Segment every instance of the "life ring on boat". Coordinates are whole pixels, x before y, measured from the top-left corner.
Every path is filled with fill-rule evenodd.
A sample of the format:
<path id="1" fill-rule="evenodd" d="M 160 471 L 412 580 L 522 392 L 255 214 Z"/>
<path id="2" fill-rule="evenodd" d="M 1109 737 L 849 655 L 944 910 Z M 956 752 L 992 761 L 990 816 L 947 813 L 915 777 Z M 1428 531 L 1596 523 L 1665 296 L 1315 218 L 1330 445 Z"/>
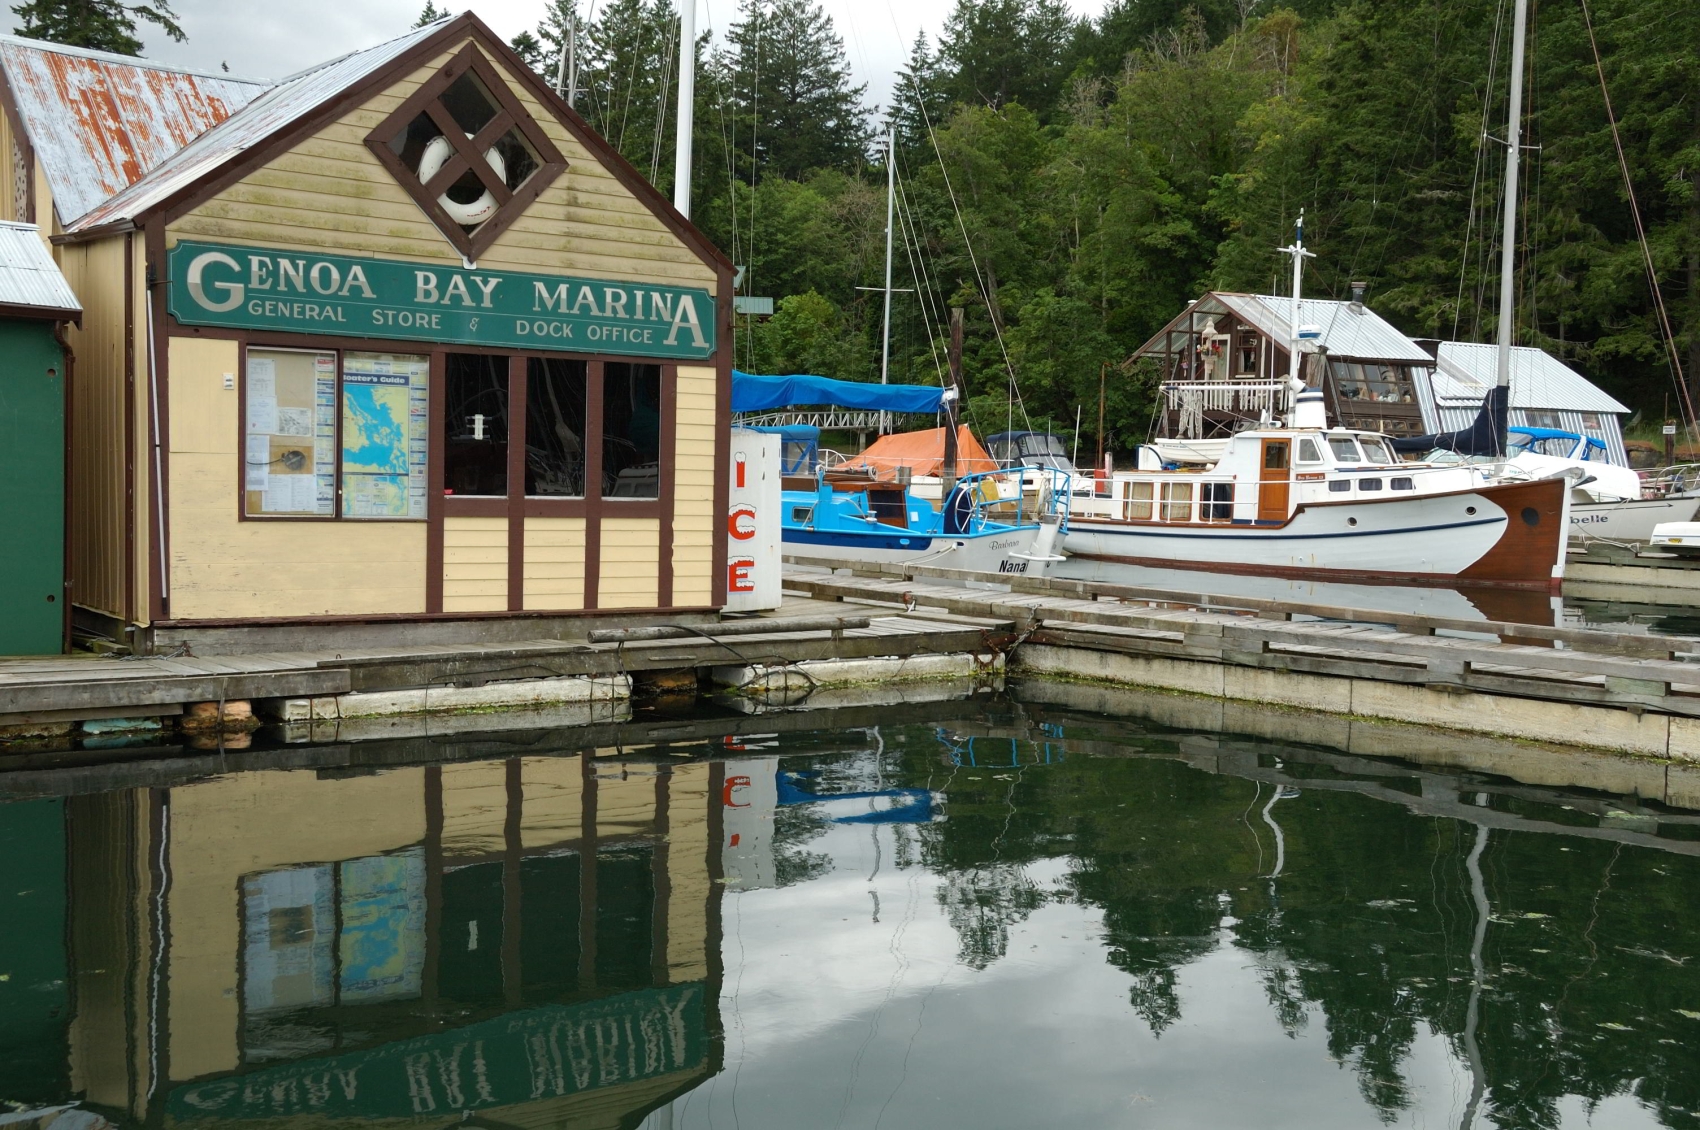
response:
<path id="1" fill-rule="evenodd" d="M 476 199 L 467 203 L 456 202 L 446 192 L 438 198 L 438 203 L 455 223 L 465 226 L 475 226 L 489 219 L 498 209 L 499 205 L 492 192 L 487 189 Z M 438 174 L 454 153 L 454 146 L 447 136 L 434 137 L 426 146 L 417 167 L 417 175 L 421 184 L 427 184 Z M 485 159 L 497 176 L 505 182 L 507 177 L 504 159 L 494 147 L 485 152 Z"/>

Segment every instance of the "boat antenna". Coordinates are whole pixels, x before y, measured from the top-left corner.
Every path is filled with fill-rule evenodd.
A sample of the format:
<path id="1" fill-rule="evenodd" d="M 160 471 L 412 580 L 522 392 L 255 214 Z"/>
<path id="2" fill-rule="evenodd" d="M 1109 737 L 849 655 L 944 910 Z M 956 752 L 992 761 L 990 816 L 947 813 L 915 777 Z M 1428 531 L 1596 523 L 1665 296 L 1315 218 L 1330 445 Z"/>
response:
<path id="1" fill-rule="evenodd" d="M 1290 403 L 1299 389 L 1303 387 L 1303 382 L 1299 375 L 1300 314 L 1302 301 L 1302 278 L 1304 258 L 1314 258 L 1315 254 L 1304 247 L 1303 233 L 1304 209 L 1301 207 L 1295 225 L 1295 235 L 1293 244 L 1279 249 L 1282 253 L 1290 255 L 1293 261 L 1292 290 L 1290 304 L 1289 331 L 1289 363 L 1288 398 Z"/>
<path id="2" fill-rule="evenodd" d="M 1521 123 L 1528 0 L 1515 0 L 1507 132 L 1506 179 L 1502 220 L 1500 285 L 1497 334 L 1497 387 L 1504 390 L 1508 421 L 1511 378 L 1511 358 L 1515 313 L 1514 304 L 1515 236 L 1521 151 Z M 1508 441 L 1503 428 L 1498 439 L 1503 452 Z"/>

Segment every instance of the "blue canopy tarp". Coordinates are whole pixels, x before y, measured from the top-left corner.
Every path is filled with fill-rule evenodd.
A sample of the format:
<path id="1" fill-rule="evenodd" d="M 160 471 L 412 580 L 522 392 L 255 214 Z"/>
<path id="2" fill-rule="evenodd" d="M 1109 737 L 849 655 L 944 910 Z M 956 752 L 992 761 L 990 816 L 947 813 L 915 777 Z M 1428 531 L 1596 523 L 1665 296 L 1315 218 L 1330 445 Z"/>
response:
<path id="1" fill-rule="evenodd" d="M 1525 435 L 1536 441 L 1551 439 L 1557 439 L 1571 442 L 1586 439 L 1587 447 L 1604 452 L 1607 448 L 1604 442 L 1591 436 L 1584 436 L 1577 433 L 1553 428 L 1518 425 L 1513 425 L 1508 428 L 1509 433 Z"/>
<path id="2" fill-rule="evenodd" d="M 755 412 L 800 405 L 828 405 L 853 409 L 930 414 L 939 411 L 943 392 L 939 387 L 903 385 L 885 385 L 840 380 L 811 375 L 762 376 L 733 371 L 732 406 L 733 412 Z"/>

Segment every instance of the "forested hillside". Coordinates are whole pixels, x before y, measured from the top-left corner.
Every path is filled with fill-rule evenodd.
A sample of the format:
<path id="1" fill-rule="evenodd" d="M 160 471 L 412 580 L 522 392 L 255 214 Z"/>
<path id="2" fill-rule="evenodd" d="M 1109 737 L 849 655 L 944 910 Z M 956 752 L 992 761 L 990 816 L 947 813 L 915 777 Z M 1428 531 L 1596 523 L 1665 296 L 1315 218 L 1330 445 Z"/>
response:
<path id="1" fill-rule="evenodd" d="M 1150 417 L 1149 376 L 1124 362 L 1141 342 L 1206 288 L 1284 291 L 1285 266 L 1275 252 L 1303 206 L 1314 260 L 1306 293 L 1343 296 L 1351 279 L 1368 280 L 1371 306 L 1413 334 L 1488 341 L 1494 332 L 1510 20 L 1507 0 L 1300 0 L 1278 8 L 1265 0 L 1117 0 L 1098 21 L 1077 21 L 1060 0 L 959 0 L 938 42 L 917 41 L 892 106 L 872 107 L 851 79 L 841 36 L 810 0 L 746 0 L 736 25 L 702 36 L 693 217 L 746 270 L 744 292 L 780 300 L 772 321 L 739 327 L 738 362 L 749 369 L 878 379 L 880 295 L 883 268 L 886 124 L 898 128 L 899 236 L 893 323 L 892 379 L 937 382 L 948 306 L 966 310 L 968 377 L 980 426 L 1002 426 L 1012 370 L 1027 413 L 1072 429 L 1078 404 L 1090 446 L 1101 367 L 1110 366 L 1109 442 L 1142 438 Z M 1700 8 L 1687 0 L 1545 0 L 1531 14 L 1516 338 L 1552 349 L 1651 419 L 1676 410 L 1673 377 L 1605 108 L 1586 21 L 1591 17 L 1624 150 L 1684 368 L 1700 376 Z M 669 0 L 614 0 L 599 5 L 583 36 L 578 109 L 664 191 L 671 191 L 676 19 Z M 536 33 L 515 43 L 553 80 L 569 0 L 560 0 Z"/>

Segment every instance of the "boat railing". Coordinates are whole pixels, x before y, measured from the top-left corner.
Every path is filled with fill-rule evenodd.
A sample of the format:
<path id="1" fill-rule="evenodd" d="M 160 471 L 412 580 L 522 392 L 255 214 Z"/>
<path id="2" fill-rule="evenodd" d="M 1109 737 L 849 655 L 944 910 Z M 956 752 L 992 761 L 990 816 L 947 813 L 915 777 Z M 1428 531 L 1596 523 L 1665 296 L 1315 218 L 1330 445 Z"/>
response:
<path id="1" fill-rule="evenodd" d="M 1066 530 L 1071 489 L 1071 475 L 1058 469 L 1029 466 L 968 474 L 958 479 L 949 498 L 943 502 L 946 533 L 981 533 L 989 528 L 1031 526 L 1046 516 L 1055 516 Z"/>

